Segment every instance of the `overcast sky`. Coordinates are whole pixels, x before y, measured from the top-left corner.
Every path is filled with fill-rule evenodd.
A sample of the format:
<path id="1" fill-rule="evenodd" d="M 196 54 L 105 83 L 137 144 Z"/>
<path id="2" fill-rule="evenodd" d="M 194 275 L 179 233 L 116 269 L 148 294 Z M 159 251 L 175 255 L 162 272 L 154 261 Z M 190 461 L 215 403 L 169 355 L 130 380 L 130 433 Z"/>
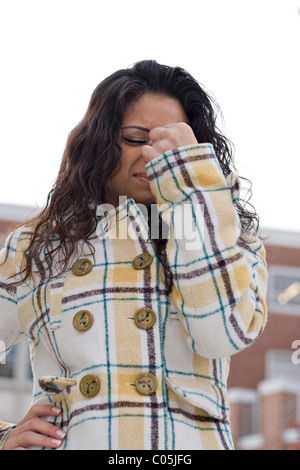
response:
<path id="1" fill-rule="evenodd" d="M 223 130 L 236 146 L 235 158 L 239 173 L 251 179 L 253 186 L 252 202 L 261 216 L 262 226 L 300 231 L 299 191 L 300 165 L 300 64 L 299 57 L 300 35 L 300 0 L 153 0 L 146 2 L 134 0 L 0 0 L 1 84 L 0 90 L 1 150 L 1 170 L 0 203 L 9 203 L 42 206 L 57 174 L 68 134 L 84 115 L 92 92 L 99 82 L 117 69 L 124 68 L 142 59 L 155 59 L 160 62 L 185 68 L 212 93 L 221 106 L 225 121 Z"/>

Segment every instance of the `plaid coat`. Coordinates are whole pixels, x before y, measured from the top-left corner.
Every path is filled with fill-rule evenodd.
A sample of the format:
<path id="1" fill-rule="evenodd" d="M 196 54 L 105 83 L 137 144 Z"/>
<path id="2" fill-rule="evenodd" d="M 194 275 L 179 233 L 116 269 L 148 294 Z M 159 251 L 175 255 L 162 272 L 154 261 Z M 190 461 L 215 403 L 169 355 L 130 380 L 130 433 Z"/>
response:
<path id="1" fill-rule="evenodd" d="M 226 388 L 230 356 L 252 344 L 262 331 L 266 322 L 266 292 L 267 276 L 264 247 L 257 237 L 240 240 L 240 222 L 235 206 L 238 199 L 239 182 L 235 174 L 224 177 L 211 144 L 199 144 L 167 152 L 147 164 L 146 171 L 161 214 L 169 229 L 166 251 L 173 278 L 173 287 L 168 295 L 147 221 L 140 207 L 131 199 L 124 200 L 117 209 L 98 210 L 99 218 L 97 229 L 91 238 L 95 251 L 93 257 L 85 246 L 81 245 L 68 270 L 61 277 L 37 278 L 16 288 L 6 289 L 9 275 L 18 273 L 31 232 L 23 228 L 15 232 L 9 243 L 9 258 L 1 267 L 0 290 L 0 338 L 6 354 L 20 337 L 26 335 L 30 342 L 34 380 L 33 403 L 54 403 L 63 410 L 55 423 L 68 432 L 62 449 L 233 449 Z M 2 442 L 13 425 L 1 422 Z"/>

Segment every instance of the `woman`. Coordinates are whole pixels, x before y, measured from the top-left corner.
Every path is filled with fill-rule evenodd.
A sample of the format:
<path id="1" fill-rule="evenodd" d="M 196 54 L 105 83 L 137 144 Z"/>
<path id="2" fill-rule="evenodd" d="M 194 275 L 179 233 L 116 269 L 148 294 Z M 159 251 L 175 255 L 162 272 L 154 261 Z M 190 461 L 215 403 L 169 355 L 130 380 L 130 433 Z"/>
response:
<path id="1" fill-rule="evenodd" d="M 24 333 L 30 341 L 34 386 L 32 406 L 24 419 L 17 425 L 2 423 L 2 449 L 46 448 L 63 449 L 232 449 L 226 386 L 230 356 L 252 344 L 262 331 L 266 322 L 266 269 L 264 248 L 257 234 L 259 217 L 247 210 L 239 197 L 239 180 L 233 171 L 232 152 L 227 140 L 217 129 L 213 102 L 196 81 L 184 70 L 160 65 L 153 61 L 142 61 L 131 68 L 118 71 L 103 81 L 94 91 L 85 117 L 70 134 L 57 180 L 40 215 L 12 233 L 2 254 L 0 336 L 8 351 Z"/>

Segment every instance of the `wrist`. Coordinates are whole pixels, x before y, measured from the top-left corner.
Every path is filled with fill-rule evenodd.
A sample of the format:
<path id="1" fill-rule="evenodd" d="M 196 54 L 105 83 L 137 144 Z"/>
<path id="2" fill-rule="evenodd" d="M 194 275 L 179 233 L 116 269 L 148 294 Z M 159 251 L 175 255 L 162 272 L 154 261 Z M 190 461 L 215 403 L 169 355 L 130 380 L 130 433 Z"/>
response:
<path id="1" fill-rule="evenodd" d="M 3 450 L 5 450 L 4 447 L 5 444 L 10 432 L 11 431 L 17 426 L 13 425 L 11 427 L 5 430 L 5 429 L 0 431 L 0 451 Z"/>
<path id="2" fill-rule="evenodd" d="M 165 153 L 146 164 L 146 171 L 152 192 L 155 196 L 158 204 L 169 203 L 179 203 L 187 198 L 187 193 L 208 185 L 211 190 L 211 180 L 210 175 L 216 165 L 218 167 L 214 150 L 212 144 L 197 144 L 182 147 Z M 207 176 L 205 168 L 210 169 Z M 215 172 L 219 177 L 219 168 Z M 208 184 L 206 181 L 207 177 L 209 180 Z"/>

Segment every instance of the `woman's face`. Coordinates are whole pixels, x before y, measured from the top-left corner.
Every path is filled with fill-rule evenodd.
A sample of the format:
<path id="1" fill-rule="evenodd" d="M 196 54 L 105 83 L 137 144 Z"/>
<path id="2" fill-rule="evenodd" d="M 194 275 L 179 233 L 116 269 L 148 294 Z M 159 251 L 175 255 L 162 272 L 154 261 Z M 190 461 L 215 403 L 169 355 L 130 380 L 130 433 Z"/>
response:
<path id="1" fill-rule="evenodd" d="M 149 133 L 152 129 L 173 123 L 188 122 L 184 110 L 179 102 L 175 99 L 163 95 L 145 94 L 137 101 L 130 105 L 125 113 L 121 128 L 121 139 L 120 144 L 122 152 L 120 162 L 120 168 L 118 172 L 109 182 L 107 188 L 107 202 L 116 205 L 120 202 L 113 197 L 114 192 L 117 197 L 124 196 L 128 198 L 132 198 L 138 203 L 149 205 L 156 202 L 155 198 L 152 194 L 145 170 L 145 161 L 142 155 L 142 147 L 149 142 Z"/>

